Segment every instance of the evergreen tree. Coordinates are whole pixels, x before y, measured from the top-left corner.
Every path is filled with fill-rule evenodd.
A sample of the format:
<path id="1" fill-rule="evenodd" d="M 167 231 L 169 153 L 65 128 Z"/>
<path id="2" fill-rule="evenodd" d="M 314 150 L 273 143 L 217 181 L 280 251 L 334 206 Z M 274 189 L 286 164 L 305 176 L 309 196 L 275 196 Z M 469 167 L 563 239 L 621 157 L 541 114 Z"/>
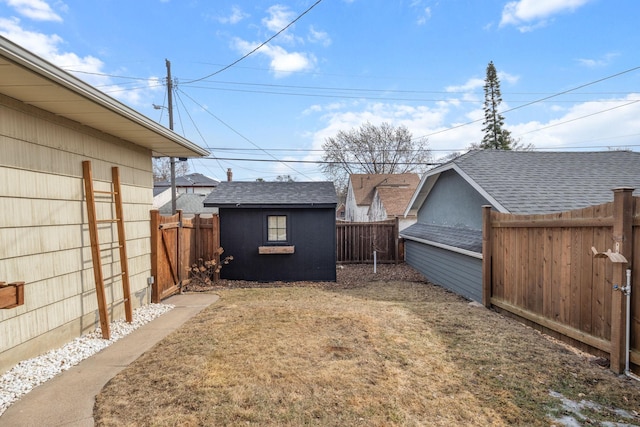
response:
<path id="1" fill-rule="evenodd" d="M 500 87 L 500 82 L 492 60 L 488 65 L 486 71 L 486 77 L 484 87 L 485 100 L 484 103 L 484 116 L 483 127 L 484 136 L 480 145 L 480 149 L 497 149 L 508 150 L 512 149 L 512 138 L 509 132 L 503 128 L 504 124 L 504 118 L 499 112 L 499 107 L 502 101 Z"/>

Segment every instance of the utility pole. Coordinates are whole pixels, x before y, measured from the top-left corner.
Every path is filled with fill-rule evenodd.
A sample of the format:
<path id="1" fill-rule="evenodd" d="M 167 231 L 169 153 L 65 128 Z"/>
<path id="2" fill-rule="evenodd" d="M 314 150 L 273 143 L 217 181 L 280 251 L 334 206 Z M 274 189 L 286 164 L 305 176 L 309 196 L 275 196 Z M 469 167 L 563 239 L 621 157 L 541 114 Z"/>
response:
<path id="1" fill-rule="evenodd" d="M 168 107 L 169 123 L 169 127 L 172 131 L 174 126 L 173 121 L 173 115 L 172 96 L 173 86 L 171 74 L 171 64 L 169 60 L 165 59 L 166 62 L 167 74 Z M 172 204 L 172 215 L 175 215 L 177 210 L 176 201 L 177 201 L 175 175 L 175 157 L 170 157 L 170 172 L 171 186 L 172 196 L 171 200 Z"/>

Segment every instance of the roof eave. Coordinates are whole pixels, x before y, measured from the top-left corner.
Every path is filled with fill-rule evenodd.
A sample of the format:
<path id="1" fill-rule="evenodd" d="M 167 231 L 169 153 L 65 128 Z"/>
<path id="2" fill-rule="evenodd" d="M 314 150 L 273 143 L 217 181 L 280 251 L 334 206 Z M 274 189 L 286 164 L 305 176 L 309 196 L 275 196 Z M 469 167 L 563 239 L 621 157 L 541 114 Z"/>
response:
<path id="1" fill-rule="evenodd" d="M 338 203 L 318 203 L 296 204 L 287 204 L 263 203 L 265 204 L 257 203 L 208 203 L 204 202 L 204 207 L 215 207 L 229 209 L 286 209 L 303 208 L 310 209 L 308 208 L 319 209 L 335 209 Z"/>
<path id="2" fill-rule="evenodd" d="M 63 88 L 70 93 L 99 106 L 102 111 L 125 119 L 142 128 L 140 136 L 128 137 L 98 126 L 86 125 L 150 149 L 154 151 L 154 155 L 181 157 L 200 157 L 209 155 L 208 151 L 116 100 L 101 92 L 92 86 L 10 41 L 0 35 L 0 56 L 4 57 L 7 61 L 24 70 Z M 162 144 L 155 145 L 145 140 L 145 135 L 152 134 L 162 139 Z M 30 103 L 14 95 L 21 90 L 15 88 L 11 96 L 25 103 Z M 66 117 L 72 120 L 85 124 L 76 118 Z M 61 116 L 66 115 L 50 111 Z M 25 91 L 30 88 L 25 87 Z"/>
<path id="3" fill-rule="evenodd" d="M 404 213 L 405 217 L 413 213 L 417 213 L 424 203 L 439 177 L 440 174 L 449 170 L 453 170 L 457 173 L 480 194 L 486 199 L 499 211 L 505 213 L 510 212 L 465 172 L 453 161 L 431 170 L 423 176 L 420 183 L 416 189 Z"/>

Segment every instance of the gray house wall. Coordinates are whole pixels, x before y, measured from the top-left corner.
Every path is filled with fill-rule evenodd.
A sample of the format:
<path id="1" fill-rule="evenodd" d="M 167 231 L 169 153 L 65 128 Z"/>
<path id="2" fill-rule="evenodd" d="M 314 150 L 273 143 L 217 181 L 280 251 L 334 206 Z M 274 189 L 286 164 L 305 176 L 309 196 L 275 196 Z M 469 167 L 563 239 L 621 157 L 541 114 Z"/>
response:
<path id="1" fill-rule="evenodd" d="M 454 227 L 464 227 L 482 230 L 482 213 L 481 206 L 491 204 L 459 175 L 454 170 L 447 170 L 440 174 L 437 182 L 429 194 L 427 199 L 418 213 L 418 222 L 426 224 L 443 225 Z"/>
<path id="2" fill-rule="evenodd" d="M 446 238 L 437 242 L 439 236 L 424 236 L 418 227 L 409 227 L 402 234 L 405 239 L 405 261 L 432 282 L 471 300 L 482 301 L 482 263 L 481 254 L 464 250 L 457 251 L 451 247 Z M 439 175 L 435 184 L 417 214 L 418 224 L 450 227 L 457 230 L 477 230 L 481 240 L 482 220 L 482 205 L 491 204 L 454 170 L 446 170 Z M 442 228 L 443 233 L 454 235 L 455 231 L 448 233 Z"/>
<path id="3" fill-rule="evenodd" d="M 473 257 L 423 243 L 410 240 L 405 241 L 406 262 L 426 277 L 429 282 L 436 284 L 464 297 L 478 302 L 482 301 L 482 259 Z"/>

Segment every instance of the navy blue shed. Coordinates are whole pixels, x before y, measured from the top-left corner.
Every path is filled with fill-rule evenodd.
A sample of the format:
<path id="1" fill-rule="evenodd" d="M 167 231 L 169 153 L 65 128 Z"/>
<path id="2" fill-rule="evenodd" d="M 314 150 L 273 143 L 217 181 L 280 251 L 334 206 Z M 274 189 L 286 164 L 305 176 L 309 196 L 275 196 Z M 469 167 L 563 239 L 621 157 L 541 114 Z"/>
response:
<path id="1" fill-rule="evenodd" d="M 267 281 L 336 281 L 336 230 L 335 211 L 337 203 L 337 196 L 333 182 L 222 182 L 204 201 L 204 207 L 217 207 L 219 211 L 221 245 L 224 250 L 223 256 L 233 256 L 233 261 L 221 269 L 221 278 L 230 280 Z"/>

